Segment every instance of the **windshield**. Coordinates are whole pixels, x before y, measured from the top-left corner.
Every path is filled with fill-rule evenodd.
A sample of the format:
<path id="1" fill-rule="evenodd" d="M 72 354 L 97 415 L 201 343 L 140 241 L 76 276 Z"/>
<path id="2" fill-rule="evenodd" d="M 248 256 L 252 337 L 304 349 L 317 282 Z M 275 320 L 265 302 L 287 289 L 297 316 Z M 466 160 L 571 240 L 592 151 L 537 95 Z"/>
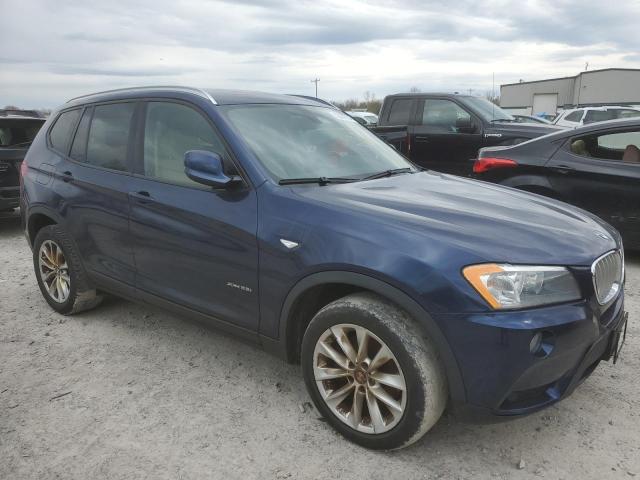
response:
<path id="1" fill-rule="evenodd" d="M 333 177 L 361 178 L 382 171 L 403 168 L 412 168 L 411 164 L 392 148 L 344 113 L 330 108 L 294 105 L 269 104 L 265 105 L 232 105 L 219 108 L 251 148 L 260 161 L 276 180 L 298 178 Z"/>
<path id="2" fill-rule="evenodd" d="M 499 107 L 488 100 L 480 97 L 463 97 L 463 101 L 470 106 L 486 121 L 500 120 L 505 121 L 515 121 L 515 118 L 504 110 Z"/>
<path id="3" fill-rule="evenodd" d="M 0 148 L 5 147 L 28 145 L 35 137 L 43 123 L 43 120 L 8 119 L 0 119 Z"/>

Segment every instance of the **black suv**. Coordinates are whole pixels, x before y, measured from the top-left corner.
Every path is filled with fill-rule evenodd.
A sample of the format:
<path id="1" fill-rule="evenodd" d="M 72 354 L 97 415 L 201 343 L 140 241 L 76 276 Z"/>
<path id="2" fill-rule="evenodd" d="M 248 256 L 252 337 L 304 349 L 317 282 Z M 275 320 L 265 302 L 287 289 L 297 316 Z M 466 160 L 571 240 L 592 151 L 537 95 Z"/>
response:
<path id="1" fill-rule="evenodd" d="M 45 121 L 37 112 L 16 110 L 0 110 L 0 211 L 11 210 L 19 205 L 19 176 L 20 166 L 32 141 Z"/>

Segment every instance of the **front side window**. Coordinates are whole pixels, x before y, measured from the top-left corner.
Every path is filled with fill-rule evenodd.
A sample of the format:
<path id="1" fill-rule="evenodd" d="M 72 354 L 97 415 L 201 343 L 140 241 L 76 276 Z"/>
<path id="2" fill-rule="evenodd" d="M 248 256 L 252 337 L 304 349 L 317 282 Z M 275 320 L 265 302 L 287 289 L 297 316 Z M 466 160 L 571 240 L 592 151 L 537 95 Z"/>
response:
<path id="1" fill-rule="evenodd" d="M 460 101 L 471 108 L 476 113 L 486 121 L 490 122 L 493 121 L 503 121 L 510 122 L 516 119 L 509 113 L 485 98 L 469 96 L 461 96 Z"/>
<path id="2" fill-rule="evenodd" d="M 299 178 L 336 177 L 357 178 L 382 171 L 399 168 L 412 168 L 411 164 L 392 148 L 348 116 L 331 108 L 297 105 L 272 105 L 230 105 L 218 107 L 261 162 L 276 180 Z"/>
<path id="3" fill-rule="evenodd" d="M 457 126 L 461 120 L 469 124 L 471 120 L 469 113 L 467 112 L 453 101 L 441 99 L 427 99 L 425 101 L 422 119 L 422 125 L 429 127 L 429 131 L 447 133 L 458 133 Z"/>
<path id="4" fill-rule="evenodd" d="M 411 99 L 396 99 L 393 100 L 388 118 L 388 124 L 393 125 L 408 125 L 410 118 L 411 107 L 413 100 Z"/>
<path id="5" fill-rule="evenodd" d="M 135 103 L 118 103 L 106 105 L 95 106 L 88 137 L 86 157 L 86 163 L 96 166 L 121 171 L 126 171 L 127 156 L 131 124 L 135 107 Z"/>
<path id="6" fill-rule="evenodd" d="M 203 150 L 217 153 L 225 159 L 225 149 L 221 140 L 207 120 L 198 112 L 192 108 L 181 104 L 164 102 L 149 102 L 147 106 L 144 143 L 144 174 L 149 177 L 179 185 L 206 188 L 188 178 L 184 171 L 184 154 L 190 150 Z"/>
<path id="7" fill-rule="evenodd" d="M 74 109 L 61 114 L 56 121 L 49 134 L 49 137 L 51 145 L 54 149 L 62 153 L 66 154 L 68 150 L 69 144 L 80 114 L 80 109 Z"/>
<path id="8" fill-rule="evenodd" d="M 591 135 L 571 140 L 570 150 L 576 155 L 604 160 L 620 161 L 626 163 L 640 165 L 640 130 L 631 130 L 628 131 L 598 135 Z"/>

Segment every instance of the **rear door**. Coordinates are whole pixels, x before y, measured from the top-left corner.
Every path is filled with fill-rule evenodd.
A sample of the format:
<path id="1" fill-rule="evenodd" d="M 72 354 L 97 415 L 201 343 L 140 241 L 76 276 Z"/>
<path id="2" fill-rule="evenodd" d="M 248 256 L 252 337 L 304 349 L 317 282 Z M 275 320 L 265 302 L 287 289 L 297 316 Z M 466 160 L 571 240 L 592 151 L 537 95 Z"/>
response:
<path id="1" fill-rule="evenodd" d="M 451 99 L 441 98 L 427 98 L 421 100 L 417 107 L 417 121 L 413 130 L 414 134 L 413 139 L 411 159 L 419 165 L 438 171 L 459 175 L 470 175 L 472 168 L 472 159 L 476 158 L 478 150 L 482 146 L 481 121 L 464 107 Z M 461 127 L 466 124 L 472 127 Z"/>
<path id="2" fill-rule="evenodd" d="M 564 200 L 594 213 L 621 231 L 626 242 L 640 244 L 640 127 L 630 128 L 607 129 L 607 130 L 569 139 L 566 144 L 561 147 L 547 164 L 552 185 Z"/>
<path id="3" fill-rule="evenodd" d="M 225 160 L 225 167 L 228 173 L 239 174 L 229 149 L 207 116 L 193 105 L 179 101 L 149 100 L 145 104 L 139 126 L 136 155 L 136 175 L 129 191 L 131 206 L 131 229 L 137 269 L 136 285 L 140 290 L 246 329 L 258 331 L 258 297 L 257 197 L 248 182 L 234 189 L 216 189 L 193 182 L 184 174 L 184 154 L 190 150 L 205 150 L 219 153 Z"/>
<path id="4" fill-rule="evenodd" d="M 56 125 L 51 131 L 49 140 L 64 158 L 55 168 L 53 187 L 62 200 L 58 208 L 65 219 L 67 227 L 77 244 L 86 268 L 94 274 L 131 285 L 134 281 L 133 253 L 128 230 L 128 196 L 130 177 L 129 165 L 132 127 L 136 108 L 136 102 L 114 102 L 87 107 L 83 110 L 71 145 L 56 140 Z"/>
<path id="5" fill-rule="evenodd" d="M 389 106 L 382 112 L 381 127 L 374 127 L 373 131 L 386 141 L 408 157 L 412 159 L 411 143 L 408 140 L 408 134 L 411 130 L 410 124 L 412 124 L 414 119 L 418 100 L 414 97 L 390 97 Z"/>

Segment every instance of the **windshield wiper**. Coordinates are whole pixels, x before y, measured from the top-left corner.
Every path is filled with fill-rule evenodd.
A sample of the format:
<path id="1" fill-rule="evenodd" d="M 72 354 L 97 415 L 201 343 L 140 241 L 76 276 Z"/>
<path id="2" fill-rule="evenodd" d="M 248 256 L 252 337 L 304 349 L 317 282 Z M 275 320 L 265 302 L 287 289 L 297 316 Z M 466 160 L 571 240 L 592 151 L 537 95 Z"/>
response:
<path id="1" fill-rule="evenodd" d="M 309 184 L 316 183 L 320 185 L 325 185 L 333 183 L 348 183 L 357 181 L 359 180 L 354 178 L 334 177 L 310 177 L 306 178 L 294 178 L 282 179 L 277 182 L 281 185 L 304 184 Z"/>
<path id="2" fill-rule="evenodd" d="M 390 169 L 367 176 L 361 179 L 362 181 L 375 179 L 387 177 L 399 174 L 406 173 L 413 173 L 412 169 L 408 167 L 403 168 Z"/>
<path id="3" fill-rule="evenodd" d="M 516 122 L 516 120 L 514 119 L 508 119 L 504 118 L 506 119 L 494 119 L 490 120 L 490 123 L 499 122 L 504 122 L 509 123 Z"/>

